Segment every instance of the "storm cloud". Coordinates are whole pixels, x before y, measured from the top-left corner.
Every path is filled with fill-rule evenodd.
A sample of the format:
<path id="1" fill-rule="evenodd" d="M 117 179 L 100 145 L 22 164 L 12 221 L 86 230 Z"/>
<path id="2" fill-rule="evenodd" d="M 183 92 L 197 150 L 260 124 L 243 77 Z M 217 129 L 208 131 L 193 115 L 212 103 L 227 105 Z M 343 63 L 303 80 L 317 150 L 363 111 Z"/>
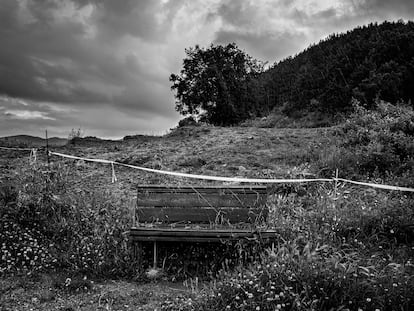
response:
<path id="1" fill-rule="evenodd" d="M 196 45 L 207 46 L 211 43 L 222 44 L 235 42 L 251 56 L 272 63 L 294 54 L 332 33 L 345 31 L 359 25 L 386 20 L 414 19 L 414 1 L 363 0 L 331 1 L 278 0 L 274 1 L 207 0 L 70 0 L 66 1 L 50 0 L 1 0 L 0 5 L 0 136 L 27 133 L 41 136 L 46 128 L 54 135 L 66 136 L 72 128 L 82 127 L 88 135 L 116 138 L 135 133 L 162 133 L 176 125 L 180 117 L 174 110 L 174 96 L 170 89 L 169 74 L 178 72 L 185 56 L 184 49 Z"/>

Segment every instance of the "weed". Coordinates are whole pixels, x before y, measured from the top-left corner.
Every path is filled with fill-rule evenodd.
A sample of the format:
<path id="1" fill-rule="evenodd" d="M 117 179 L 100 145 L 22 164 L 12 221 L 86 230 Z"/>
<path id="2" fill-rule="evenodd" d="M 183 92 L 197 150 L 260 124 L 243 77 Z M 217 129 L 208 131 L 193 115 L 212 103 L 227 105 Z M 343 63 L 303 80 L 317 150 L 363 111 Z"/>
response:
<path id="1" fill-rule="evenodd" d="M 44 173 L 40 170 L 33 168 L 24 169 L 15 182 L 14 194 L 9 191 L 2 192 L 1 202 L 8 202 L 1 208 L 0 235 L 2 243 L 1 250 L 0 272 L 25 271 L 37 271 L 53 267 L 95 275 L 124 275 L 133 270 L 133 260 L 130 260 L 130 254 L 126 232 L 130 225 L 129 212 L 119 200 L 107 193 L 84 190 L 73 193 L 67 190 L 67 184 L 68 170 L 62 167 L 52 167 L 50 172 Z"/>

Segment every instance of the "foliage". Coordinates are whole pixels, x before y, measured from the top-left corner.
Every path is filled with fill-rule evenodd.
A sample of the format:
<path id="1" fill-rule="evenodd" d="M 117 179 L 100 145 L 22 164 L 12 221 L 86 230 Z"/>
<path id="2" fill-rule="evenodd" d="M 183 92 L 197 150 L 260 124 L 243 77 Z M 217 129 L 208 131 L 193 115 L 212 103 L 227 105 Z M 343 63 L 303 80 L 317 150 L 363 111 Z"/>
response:
<path id="1" fill-rule="evenodd" d="M 379 178 L 398 181 L 403 184 L 412 184 L 412 176 L 414 169 L 414 111 L 412 107 L 404 105 L 394 105 L 380 101 L 375 110 L 368 110 L 360 106 L 358 102 L 354 102 L 354 111 L 343 125 L 339 126 L 335 132 L 339 142 L 333 150 L 328 150 L 326 154 L 321 154 L 319 162 L 320 167 L 330 170 L 338 168 L 343 175 L 350 177 L 364 177 Z"/>
<path id="2" fill-rule="evenodd" d="M 372 109 L 379 98 L 393 104 L 399 102 L 414 103 L 414 92 L 412 86 L 414 82 L 414 22 L 397 21 L 359 27 L 342 34 L 334 34 L 294 56 L 274 64 L 268 69 L 232 44 L 225 46 L 210 46 L 207 50 L 197 46 L 186 50 L 187 56 L 184 60 L 182 69 L 179 75 L 171 74 L 172 89 L 176 91 L 176 109 L 184 115 L 193 114 L 202 114 L 205 120 L 216 125 L 232 125 L 252 118 L 270 115 L 263 125 L 267 127 L 283 126 L 298 119 L 304 124 L 334 124 L 338 115 L 347 114 L 352 110 L 352 98 L 358 100 L 364 108 Z M 281 113 L 272 114 L 275 109 Z"/>
<path id="3" fill-rule="evenodd" d="M 414 103 L 414 92 L 412 86 L 414 82 L 414 22 L 397 22 L 387 22 L 359 27 L 342 34 L 332 34 L 326 39 L 308 48 L 294 57 L 290 57 L 276 64 L 259 76 L 259 83 L 262 87 L 260 102 L 260 106 L 267 106 L 270 110 L 276 107 L 283 107 L 284 113 L 296 117 L 312 111 L 335 114 L 339 112 L 347 112 L 351 107 L 351 100 L 353 96 L 365 107 L 369 108 L 375 105 L 376 99 L 380 99 L 393 103 L 401 101 Z"/>
<path id="4" fill-rule="evenodd" d="M 363 262 L 352 255 L 333 249 L 326 245 L 317 245 L 307 244 L 303 248 L 294 241 L 282 244 L 272 251 L 257 265 L 223 277 L 218 283 L 213 292 L 194 301 L 192 310 L 317 310 L 344 309 L 361 310 L 389 309 L 397 310 L 401 308 L 408 310 L 411 304 L 413 285 L 410 275 L 412 267 L 401 267 L 396 268 L 392 266 L 379 270 Z"/>
<path id="5" fill-rule="evenodd" d="M 268 203 L 272 213 L 270 220 L 280 231 L 281 240 L 264 254 L 261 259 L 250 266 L 240 266 L 236 271 L 224 271 L 218 279 L 207 289 L 187 298 L 165 301 L 164 310 L 357 310 L 410 310 L 414 300 L 413 232 L 411 227 L 408 232 L 404 225 L 414 222 L 414 213 L 410 207 L 414 204 L 413 197 L 399 195 L 391 196 L 384 192 L 354 190 L 341 184 L 335 186 L 309 186 L 311 195 L 304 195 L 300 186 L 275 190 L 286 194 L 273 194 Z"/>
<path id="6" fill-rule="evenodd" d="M 43 240 L 43 236 L 39 231 L 22 226 L 6 219 L 0 219 L 0 226 L 1 255 L 0 264 L 0 274 L 5 272 L 14 271 L 22 271 L 29 272 L 42 270 L 51 266 L 55 260 L 52 257 L 49 251 L 49 247 Z"/>
<path id="7" fill-rule="evenodd" d="M 179 75 L 173 74 L 170 76 L 170 80 L 173 84 L 171 89 L 176 91 L 176 108 L 182 115 L 202 115 L 201 120 L 217 125 L 229 125 L 234 124 L 249 117 L 251 113 L 255 113 L 255 106 L 256 100 L 252 98 L 249 90 L 252 86 L 253 80 L 258 73 L 262 70 L 261 64 L 253 59 L 243 51 L 238 48 L 233 42 L 225 46 L 217 45 L 211 45 L 208 49 L 200 48 L 198 45 L 193 48 L 185 49 L 187 56 L 183 61 L 183 67 Z"/>
<path id="8" fill-rule="evenodd" d="M 69 169 L 58 166 L 52 168 L 51 172 L 44 172 L 40 169 L 34 167 L 24 168 L 13 182 L 13 187 L 1 185 L 8 190 L 2 191 L 0 215 L 1 223 L 2 257 L 0 263 L 1 272 L 25 271 L 30 272 L 52 267 L 96 275 L 124 275 L 135 272 L 134 262 L 130 257 L 130 252 L 126 232 L 130 224 L 130 215 L 124 204 L 107 193 L 95 192 L 86 190 L 68 191 L 67 177 L 69 173 Z"/>
<path id="9" fill-rule="evenodd" d="M 179 121 L 178 126 L 178 127 L 193 126 L 197 126 L 198 124 L 196 120 L 195 120 L 193 116 L 188 116 L 190 117 L 187 117 Z"/>

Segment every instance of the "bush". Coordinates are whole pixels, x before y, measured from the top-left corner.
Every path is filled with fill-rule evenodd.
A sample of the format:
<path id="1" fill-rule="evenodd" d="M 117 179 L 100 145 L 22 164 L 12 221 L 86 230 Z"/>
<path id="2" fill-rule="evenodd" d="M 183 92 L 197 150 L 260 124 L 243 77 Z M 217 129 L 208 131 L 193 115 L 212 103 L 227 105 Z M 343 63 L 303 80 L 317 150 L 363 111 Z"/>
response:
<path id="1" fill-rule="evenodd" d="M 414 173 L 414 112 L 411 106 L 399 105 L 394 105 L 384 102 L 378 102 L 376 110 L 369 111 L 354 102 L 354 112 L 344 124 L 338 127 L 336 133 L 338 144 L 327 152 L 321 153 L 318 165 L 320 169 L 326 169 L 333 172 L 338 167 L 342 174 L 350 178 L 355 177 L 388 179 Z M 406 183 L 408 180 L 402 178 L 402 182 Z"/>
<path id="2" fill-rule="evenodd" d="M 68 189 L 68 182 L 69 172 L 67 168 L 58 166 L 52 167 L 50 173 L 31 167 L 22 170 L 18 176 L 13 182 L 14 188 L 5 186 L 0 188 L 9 190 L 0 192 L 2 205 L 0 209 L 1 226 L 2 256 L 0 263 L 0 272 L 27 271 L 34 271 L 52 267 L 101 276 L 111 276 L 132 275 L 135 271 L 134 261 L 131 260 L 127 234 L 131 219 L 129 210 L 125 209 L 126 203 L 109 194 L 85 189 Z"/>
<path id="3" fill-rule="evenodd" d="M 72 128 L 72 129 L 68 136 L 68 142 L 71 144 L 75 144 L 76 140 L 78 140 L 84 137 L 84 130 L 83 130 L 80 128 L 76 129 Z"/>
<path id="4" fill-rule="evenodd" d="M 308 243 L 304 247 L 293 241 L 278 245 L 274 250 L 270 250 L 260 263 L 247 269 L 242 269 L 234 273 L 224 275 L 217 283 L 211 292 L 205 292 L 189 303 L 180 302 L 178 309 L 172 301 L 167 301 L 163 309 L 167 310 L 330 310 L 334 309 L 365 310 L 409 310 L 414 298 L 414 286 L 411 275 L 413 271 L 412 266 L 389 265 L 381 269 L 372 266 L 370 262 L 365 262 L 353 254 L 344 252 L 325 245 L 315 245 Z"/>
<path id="5" fill-rule="evenodd" d="M 410 310 L 414 300 L 413 228 L 408 229 L 406 225 L 414 223 L 413 197 L 398 194 L 392 195 L 370 189 L 366 190 L 355 189 L 339 183 L 334 188 L 331 184 L 323 185 L 309 185 L 307 190 L 303 186 L 277 187 L 268 201 L 270 222 L 279 230 L 281 239 L 257 261 L 248 267 L 242 265 L 234 271 L 224 270 L 216 282 L 208 289 L 190 297 L 167 301 L 163 310 L 375 310 Z"/>
<path id="6" fill-rule="evenodd" d="M 196 120 L 195 120 L 193 116 L 190 116 L 180 120 L 178 124 L 178 127 L 195 126 L 197 126 L 198 125 Z"/>

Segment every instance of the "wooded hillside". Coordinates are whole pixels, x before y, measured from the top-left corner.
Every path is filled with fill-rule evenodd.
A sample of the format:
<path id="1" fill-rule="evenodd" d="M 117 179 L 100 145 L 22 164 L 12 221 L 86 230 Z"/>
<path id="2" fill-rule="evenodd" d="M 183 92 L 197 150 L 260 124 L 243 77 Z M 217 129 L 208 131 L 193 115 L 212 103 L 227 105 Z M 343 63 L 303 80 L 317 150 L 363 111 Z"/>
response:
<path id="1" fill-rule="evenodd" d="M 294 56 L 281 61 L 265 70 L 262 63 L 253 59 L 233 43 L 223 46 L 211 46 L 205 49 L 198 46 L 186 50 L 187 56 L 183 62 L 183 68 L 180 73 L 171 75 L 172 88 L 176 93 L 176 110 L 185 115 L 198 116 L 202 120 L 215 125 L 232 125 L 256 117 L 263 117 L 276 110 L 277 114 L 287 116 L 294 119 L 306 116 L 316 119 L 325 116 L 331 123 L 338 114 L 348 114 L 351 110 L 353 102 L 371 110 L 381 100 L 391 103 L 404 102 L 412 105 L 414 96 L 414 23 L 400 21 L 366 25 L 341 34 L 334 34 Z"/>
<path id="2" fill-rule="evenodd" d="M 283 106 L 283 111 L 288 114 L 295 114 L 302 111 L 318 111 L 328 113 L 333 113 L 345 111 L 349 108 L 352 97 L 358 100 L 364 107 L 373 107 L 376 98 L 393 103 L 400 101 L 413 103 L 414 95 L 414 32 L 414 22 L 405 23 L 400 21 L 393 23 L 387 22 L 360 27 L 343 34 L 334 34 L 315 45 L 311 46 L 297 55 L 286 59 L 276 64 L 259 77 L 263 91 L 261 98 L 261 104 L 271 109 L 277 106 Z"/>

